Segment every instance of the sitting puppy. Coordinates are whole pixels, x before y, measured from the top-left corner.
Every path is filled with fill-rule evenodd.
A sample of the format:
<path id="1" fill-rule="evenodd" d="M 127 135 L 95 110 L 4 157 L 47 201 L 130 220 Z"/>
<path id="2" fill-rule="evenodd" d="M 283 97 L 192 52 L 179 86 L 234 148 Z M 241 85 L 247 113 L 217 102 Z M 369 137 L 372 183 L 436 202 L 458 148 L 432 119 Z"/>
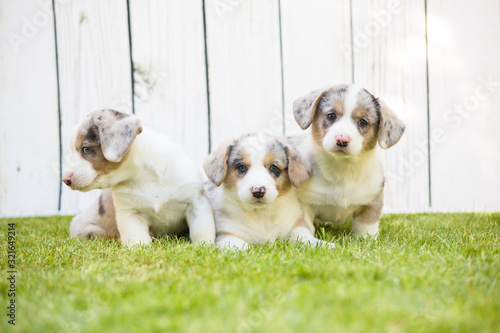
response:
<path id="1" fill-rule="evenodd" d="M 302 129 L 313 128 L 307 138 L 295 137 L 291 139 L 312 164 L 313 174 L 310 181 L 296 192 L 303 207 L 306 223 L 312 223 L 315 218 L 334 223 L 345 222 L 353 216 L 352 229 L 353 235 L 377 235 L 379 228 L 379 222 L 383 205 L 384 172 L 375 148 L 377 143 L 384 149 L 390 148 L 399 141 L 405 130 L 405 124 L 387 107 L 385 103 L 357 85 L 338 85 L 314 91 L 303 97 L 296 100 L 293 104 L 294 117 Z"/>
<path id="2" fill-rule="evenodd" d="M 75 217 L 71 227 L 71 234 L 78 237 L 99 236 L 116 236 L 116 229 L 112 223 L 116 214 L 116 224 L 122 243 L 128 246 L 151 243 L 151 235 L 178 234 L 188 230 L 192 241 L 213 243 L 215 239 L 215 228 L 212 209 L 209 200 L 204 194 L 201 176 L 195 164 L 187 156 L 179 146 L 141 124 L 137 117 L 112 110 L 101 110 L 90 114 L 74 128 L 72 135 L 71 148 L 74 159 L 61 180 L 72 189 L 83 191 L 110 188 L 112 196 L 104 190 L 98 202 Z"/>
<path id="3" fill-rule="evenodd" d="M 223 145 L 207 157 L 203 167 L 208 177 L 215 185 L 207 184 L 207 191 L 214 207 L 215 220 L 217 233 L 216 244 L 222 247 L 230 247 L 240 249 L 246 248 L 249 244 L 264 243 L 287 238 L 308 243 L 312 245 L 323 244 L 334 245 L 317 239 L 313 236 L 314 232 L 314 226 L 304 221 L 302 211 L 292 186 L 299 187 L 309 179 L 310 171 L 307 164 L 292 146 L 286 145 L 274 138 L 266 135 L 249 134 L 241 137 L 228 144 Z"/>

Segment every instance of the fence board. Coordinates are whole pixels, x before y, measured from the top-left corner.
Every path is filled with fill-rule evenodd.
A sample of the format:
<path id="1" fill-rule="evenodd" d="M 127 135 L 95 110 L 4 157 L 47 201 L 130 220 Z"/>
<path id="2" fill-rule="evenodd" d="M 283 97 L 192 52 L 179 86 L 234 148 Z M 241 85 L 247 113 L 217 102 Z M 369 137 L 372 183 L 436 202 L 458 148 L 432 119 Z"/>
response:
<path id="1" fill-rule="evenodd" d="M 132 0 L 130 4 L 131 20 L 132 50 L 134 66 L 135 96 L 135 112 L 147 124 L 184 146 L 187 152 L 201 164 L 208 152 L 208 120 L 203 21 L 203 9 L 201 0 L 191 1 Z"/>
<path id="2" fill-rule="evenodd" d="M 425 211 L 428 207 L 429 196 L 428 175 L 426 67 L 425 14 L 424 0 L 399 2 L 387 0 L 365 1 L 353 0 L 353 41 L 354 63 L 354 81 L 385 101 L 406 122 L 407 128 L 400 142 L 388 150 L 381 153 L 386 166 L 385 212 L 406 212 Z"/>
<path id="3" fill-rule="evenodd" d="M 446 211 L 500 211 L 500 132 L 498 128 L 500 121 L 500 67 L 498 63 L 500 56 L 500 10 L 498 1 L 482 1 L 474 2 L 466 1 L 436 0 L 428 3 L 429 58 L 430 86 L 431 133 L 435 132 L 439 135 L 433 135 L 434 147 L 431 155 L 432 204 L 433 210 Z M 485 83 L 491 80 L 496 83 Z"/>
<path id="4" fill-rule="evenodd" d="M 285 108 L 285 126 L 287 135 L 302 134 L 303 132 L 293 118 L 292 109 L 292 104 L 295 99 L 322 86 L 352 82 L 351 70 L 352 66 L 350 49 L 351 45 L 350 30 L 350 0 L 339 1 L 319 0 L 308 1 L 304 0 L 294 0 L 292 1 L 281 1 L 281 13 L 283 48 L 284 96 Z"/>
<path id="5" fill-rule="evenodd" d="M 213 149 L 229 138 L 248 132 L 258 131 L 265 128 L 282 135 L 282 110 L 281 69 L 278 0 L 264 1 L 257 0 L 245 1 L 206 0 L 206 14 L 211 120 L 211 144 Z"/>
<path id="6" fill-rule="evenodd" d="M 58 118 L 57 82 L 53 18 L 51 5 L 42 8 L 36 0 L 24 1 L 20 6 L 18 2 L 3 0 L 0 3 L 0 72 L 0 138 L 1 142 L 0 155 L 0 216 L 48 215 L 57 213 L 59 194 L 59 143 Z"/>
<path id="7" fill-rule="evenodd" d="M 70 133 L 74 125 L 86 114 L 97 109 L 112 108 L 125 112 L 132 112 L 132 107 L 130 61 L 127 14 L 127 2 L 120 0 L 105 1 L 91 0 L 75 1 L 56 2 L 56 17 L 59 58 L 63 152 L 63 162 L 68 158 Z M 63 187 L 62 213 L 74 213 L 84 208 L 98 195 L 98 191 L 93 191 L 89 193 L 82 193 Z"/>

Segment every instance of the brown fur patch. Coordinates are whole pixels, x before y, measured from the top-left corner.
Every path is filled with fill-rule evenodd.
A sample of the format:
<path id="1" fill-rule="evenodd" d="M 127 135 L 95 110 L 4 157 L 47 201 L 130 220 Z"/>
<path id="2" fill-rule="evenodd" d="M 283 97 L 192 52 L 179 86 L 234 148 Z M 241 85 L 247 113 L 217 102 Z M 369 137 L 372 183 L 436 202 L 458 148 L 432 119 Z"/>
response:
<path id="1" fill-rule="evenodd" d="M 372 201 L 371 203 L 362 207 L 358 212 L 354 214 L 354 219 L 361 223 L 366 224 L 370 224 L 378 222 L 380 219 L 382 211 L 384 198 L 383 195 L 383 186 L 382 189 Z"/>
<path id="2" fill-rule="evenodd" d="M 358 126 L 358 130 L 363 137 L 363 147 L 362 151 L 365 152 L 374 149 L 377 143 L 378 123 L 378 118 L 376 110 L 363 107 L 358 107 L 352 114 L 352 119 L 356 124 L 364 118 L 368 123 L 368 125 L 364 127 Z"/>
<path id="3" fill-rule="evenodd" d="M 333 98 L 334 99 L 332 103 L 328 103 L 328 101 L 324 101 L 319 105 L 312 123 L 312 135 L 315 142 L 321 146 L 323 140 L 327 133 L 329 128 L 339 119 L 344 116 L 345 112 L 343 101 L 343 96 L 338 95 L 331 92 L 327 92 L 325 97 L 328 97 L 329 100 Z M 328 119 L 328 114 L 333 112 L 336 116 L 335 122 Z"/>
<path id="4" fill-rule="evenodd" d="M 278 192 L 278 197 L 283 196 L 290 192 L 292 188 L 292 184 L 289 178 L 288 170 L 288 166 L 286 162 L 279 158 L 279 156 L 273 151 L 269 151 L 265 156 L 262 162 L 265 167 L 269 170 L 273 164 L 279 168 L 280 172 L 277 177 L 270 172 L 275 178 L 275 186 Z"/>
<path id="5" fill-rule="evenodd" d="M 104 175 L 118 168 L 124 159 L 121 161 L 116 163 L 106 160 L 103 154 L 97 127 L 90 118 L 87 123 L 81 127 L 78 133 L 75 145 L 76 150 L 79 152 L 80 156 L 91 163 L 98 175 Z M 82 151 L 82 147 L 90 147 L 93 151 L 88 154 Z"/>
<path id="6" fill-rule="evenodd" d="M 249 156 L 244 152 L 236 150 L 231 154 L 228 164 L 228 168 L 226 177 L 224 181 L 225 186 L 229 188 L 235 188 L 239 180 L 245 176 L 238 171 L 238 166 L 243 163 L 249 170 L 251 166 L 251 160 Z"/>

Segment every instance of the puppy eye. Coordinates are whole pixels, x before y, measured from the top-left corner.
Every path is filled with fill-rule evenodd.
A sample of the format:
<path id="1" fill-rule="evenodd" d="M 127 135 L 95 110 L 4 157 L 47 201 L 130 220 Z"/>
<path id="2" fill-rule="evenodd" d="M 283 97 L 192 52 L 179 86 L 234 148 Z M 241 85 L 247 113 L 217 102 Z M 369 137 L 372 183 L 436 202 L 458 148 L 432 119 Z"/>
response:
<path id="1" fill-rule="evenodd" d="M 334 121 L 336 118 L 336 114 L 332 112 L 327 114 L 327 118 L 332 121 Z"/>
<path id="2" fill-rule="evenodd" d="M 247 167 L 245 165 L 241 164 L 242 165 L 237 166 L 238 171 L 241 173 L 243 173 L 247 171 Z"/>
<path id="3" fill-rule="evenodd" d="M 365 119 L 362 119 L 358 122 L 359 126 L 364 127 L 365 127 L 369 124 L 368 123 Z"/>
<path id="4" fill-rule="evenodd" d="M 83 148 L 81 149 L 83 154 L 88 154 L 92 153 L 93 150 L 92 147 L 87 146 L 83 146 L 85 147 L 81 147 Z"/>
<path id="5" fill-rule="evenodd" d="M 281 170 L 277 166 L 273 164 L 273 165 L 270 166 L 269 169 L 270 172 L 277 177 L 279 177 L 281 173 Z"/>

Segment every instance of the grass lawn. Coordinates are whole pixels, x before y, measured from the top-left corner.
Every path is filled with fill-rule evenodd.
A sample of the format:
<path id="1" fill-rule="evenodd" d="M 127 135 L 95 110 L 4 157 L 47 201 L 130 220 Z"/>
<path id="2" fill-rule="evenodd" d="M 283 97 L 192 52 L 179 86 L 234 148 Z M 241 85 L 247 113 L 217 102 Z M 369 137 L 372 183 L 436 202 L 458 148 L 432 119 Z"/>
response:
<path id="1" fill-rule="evenodd" d="M 379 239 L 353 239 L 348 232 L 350 224 L 319 230 L 322 239 L 331 240 L 337 244 L 337 249 L 313 248 L 287 242 L 255 247 L 246 252 L 225 252 L 211 247 L 195 246 L 181 238 L 161 238 L 148 247 L 129 249 L 112 240 L 75 240 L 68 237 L 69 217 L 1 219 L 0 250 L 2 254 L 0 283 L 2 316 L 0 332 L 145 332 L 154 331 L 173 332 L 454 332 L 500 332 L 500 214 L 418 214 L 414 215 L 387 215 L 383 217 Z M 7 260 L 7 223 L 16 223 L 17 274 L 16 279 L 16 327 L 7 324 L 8 287 Z"/>

